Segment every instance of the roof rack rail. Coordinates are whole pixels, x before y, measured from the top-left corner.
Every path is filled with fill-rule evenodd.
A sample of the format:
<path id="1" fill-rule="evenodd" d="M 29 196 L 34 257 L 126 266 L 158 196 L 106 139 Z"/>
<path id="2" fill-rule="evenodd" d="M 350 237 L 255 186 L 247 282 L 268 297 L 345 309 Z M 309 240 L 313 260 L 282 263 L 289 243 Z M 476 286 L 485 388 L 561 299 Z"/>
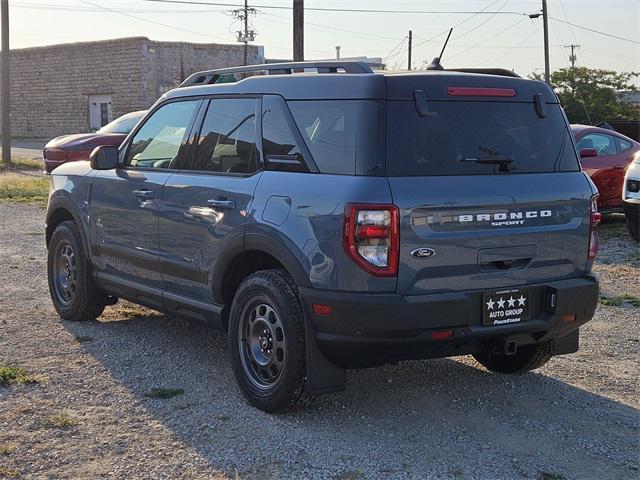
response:
<path id="1" fill-rule="evenodd" d="M 229 83 L 222 77 L 238 73 L 265 72 L 269 75 L 282 74 L 290 74 L 298 72 L 303 72 L 307 69 L 316 69 L 318 73 L 338 73 L 342 70 L 345 73 L 356 74 L 365 74 L 374 73 L 370 66 L 366 63 L 362 61 L 316 61 L 279 63 L 252 65 L 217 69 L 205 71 L 197 72 L 191 75 L 178 86 L 183 87 L 221 83 Z"/>
<path id="2" fill-rule="evenodd" d="M 456 68 L 452 69 L 445 69 L 448 71 L 452 71 L 464 73 L 489 74 L 488 75 L 506 76 L 509 77 L 522 78 L 521 76 L 513 71 L 505 69 L 499 68 Z"/>

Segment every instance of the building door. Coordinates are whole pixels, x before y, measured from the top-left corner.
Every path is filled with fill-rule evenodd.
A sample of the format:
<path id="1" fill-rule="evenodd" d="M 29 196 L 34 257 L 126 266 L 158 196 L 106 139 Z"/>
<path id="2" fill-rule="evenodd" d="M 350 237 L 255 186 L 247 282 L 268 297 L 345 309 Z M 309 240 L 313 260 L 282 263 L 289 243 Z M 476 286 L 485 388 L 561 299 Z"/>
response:
<path id="1" fill-rule="evenodd" d="M 91 95 L 89 98 L 89 124 L 90 130 L 97 130 L 108 123 L 112 121 L 112 99 L 110 95 Z"/>

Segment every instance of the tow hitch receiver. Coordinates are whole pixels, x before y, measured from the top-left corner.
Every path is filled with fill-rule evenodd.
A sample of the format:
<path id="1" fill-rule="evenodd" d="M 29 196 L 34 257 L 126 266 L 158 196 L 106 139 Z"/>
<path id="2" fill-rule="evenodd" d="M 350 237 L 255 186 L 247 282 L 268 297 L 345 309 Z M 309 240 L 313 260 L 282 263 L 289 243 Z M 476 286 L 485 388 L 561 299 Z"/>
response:
<path id="1" fill-rule="evenodd" d="M 502 343 L 497 343 L 493 350 L 495 354 L 508 356 L 509 355 L 515 355 L 518 350 L 518 343 L 514 340 L 508 340 Z"/>

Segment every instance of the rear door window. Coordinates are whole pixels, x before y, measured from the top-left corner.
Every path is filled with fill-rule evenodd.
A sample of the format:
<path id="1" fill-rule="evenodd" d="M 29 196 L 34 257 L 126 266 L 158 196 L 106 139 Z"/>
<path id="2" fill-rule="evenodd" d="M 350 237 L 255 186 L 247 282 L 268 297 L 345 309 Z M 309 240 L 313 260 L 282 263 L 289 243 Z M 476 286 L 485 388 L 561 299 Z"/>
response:
<path id="1" fill-rule="evenodd" d="M 599 156 L 608 155 L 616 155 L 616 150 L 615 139 L 612 135 L 596 133 L 591 133 L 584 136 L 578 143 L 579 150 L 588 148 L 596 150 Z"/>
<path id="2" fill-rule="evenodd" d="M 536 114 L 534 103 L 474 101 L 429 101 L 427 115 L 419 116 L 413 101 L 389 101 L 388 105 L 387 124 L 387 172 L 391 176 L 448 175 L 464 175 L 510 173 L 533 173 L 580 170 L 570 134 L 558 105 L 547 105 L 547 115 L 542 118 Z"/>

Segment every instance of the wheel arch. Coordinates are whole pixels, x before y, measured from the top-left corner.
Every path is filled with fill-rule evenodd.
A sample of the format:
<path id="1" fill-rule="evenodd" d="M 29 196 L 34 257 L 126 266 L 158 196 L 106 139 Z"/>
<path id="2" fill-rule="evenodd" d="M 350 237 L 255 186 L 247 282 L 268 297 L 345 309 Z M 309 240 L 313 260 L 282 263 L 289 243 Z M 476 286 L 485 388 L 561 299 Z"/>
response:
<path id="1" fill-rule="evenodd" d="M 77 224 L 80 234 L 82 242 L 88 257 L 90 257 L 90 253 L 83 222 L 72 201 L 64 196 L 58 196 L 50 199 L 46 215 L 45 232 L 46 245 L 48 249 L 51 237 L 57 226 L 64 221 L 73 221 Z"/>
<path id="2" fill-rule="evenodd" d="M 294 254 L 287 249 L 285 245 L 265 235 L 252 233 L 245 235 L 241 242 L 237 240 L 228 245 L 225 253 L 219 257 L 223 259 L 217 263 L 213 275 L 213 292 L 215 301 L 223 305 L 230 305 L 234 293 L 244 278 L 252 273 L 262 270 L 275 268 L 285 270 L 291 277 L 296 285 L 303 286 L 310 286 L 309 278 L 301 264 Z"/>

